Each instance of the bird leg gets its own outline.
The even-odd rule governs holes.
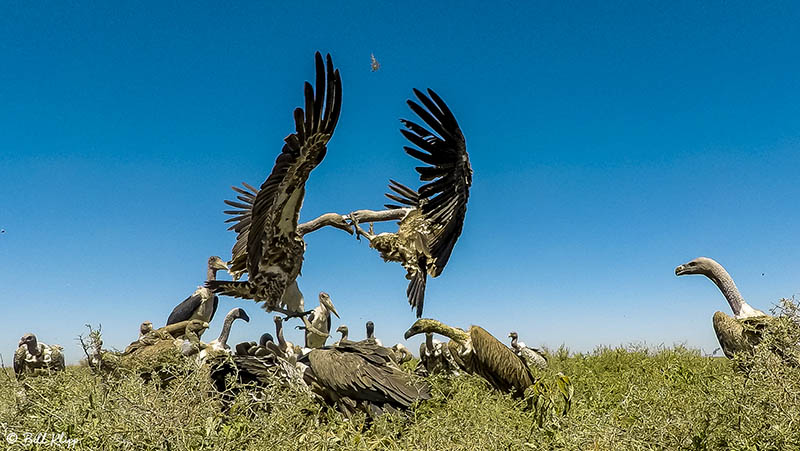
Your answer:
[[[342,215],[335,213],[326,213],[310,221],[297,225],[297,233],[302,236],[320,229],[326,226],[331,226],[345,231],[352,235],[353,233],[352,227],[347,221],[348,217],[346,215]]]
[[[313,312],[313,308],[312,310],[296,312],[297,311],[291,311],[282,307],[276,306],[269,309],[272,313],[272,311],[284,314],[285,316],[284,320],[287,320],[291,318],[299,318],[307,315]]]

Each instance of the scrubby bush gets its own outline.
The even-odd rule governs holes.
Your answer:
[[[65,437],[79,440],[73,449],[168,449],[172,450],[223,449],[273,450],[280,449],[513,449],[654,449],[711,450],[715,449],[766,450],[800,449],[800,369],[786,363],[785,355],[796,351],[791,344],[799,342],[797,305],[789,300],[779,307],[783,318],[773,330],[769,330],[752,355],[736,357],[746,363],[706,356],[682,346],[651,350],[637,345],[624,348],[599,348],[590,353],[571,354],[564,348],[550,354],[550,368],[538,373],[539,389],[529,389],[527,399],[516,399],[493,390],[478,376],[463,376],[455,378],[431,377],[433,399],[416,406],[405,415],[384,415],[371,423],[359,414],[348,420],[336,410],[322,407],[303,392],[274,386],[265,388],[239,390],[224,414],[219,397],[212,389],[206,370],[188,366],[176,372],[176,378],[164,388],[145,382],[135,374],[109,378],[92,373],[89,368],[71,367],[64,373],[26,380],[24,385],[0,374],[0,432],[65,433]],[[775,353],[776,346],[783,346],[784,357]]]

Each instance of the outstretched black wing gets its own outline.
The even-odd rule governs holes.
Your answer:
[[[405,192],[413,191],[393,181],[391,187],[393,191],[405,196],[408,201],[419,203],[423,216],[430,222],[431,235],[426,239],[433,261],[427,262],[427,272],[434,278],[441,273],[450,257],[453,248],[462,231],[472,179],[472,171],[469,161],[464,137],[454,116],[441,98],[431,89],[427,90],[429,97],[415,88],[414,93],[424,107],[411,100],[407,101],[408,106],[428,125],[429,130],[409,120],[402,120],[405,130],[400,131],[415,147],[405,146],[404,150],[410,155],[427,164],[416,168],[422,182],[428,182],[417,189],[417,200]],[[402,199],[392,198],[402,203]]]
[[[311,171],[319,164],[326,154],[326,145],[332,135],[338,120],[341,108],[342,90],[339,71],[334,69],[330,54],[323,63],[322,55],[318,51],[315,56],[316,70],[315,89],[309,82],[305,83],[305,109],[296,108],[294,114],[296,132],[285,138],[285,144],[269,176],[257,191],[251,186],[244,184],[245,189],[234,187],[239,201],[225,201],[229,205],[237,209],[224,212],[233,216],[227,222],[234,222],[230,229],[237,231],[237,240],[232,250],[232,258],[229,264],[231,273],[237,277],[244,273],[257,270],[259,261],[265,256],[263,250],[288,239],[296,230],[299,212],[304,196],[305,183]]]
[[[404,150],[410,155],[427,164],[416,168],[424,184],[416,191],[394,180],[390,180],[388,198],[397,203],[384,205],[391,209],[410,207],[420,210],[428,228],[417,235],[418,249],[425,249],[426,255],[421,255],[414,264],[419,270],[412,275],[407,288],[407,295],[410,305],[416,309],[417,317],[422,317],[427,274],[437,277],[443,270],[462,231],[472,178],[472,172],[463,135],[453,114],[439,96],[432,90],[428,90],[429,97],[415,89],[415,94],[423,106],[410,99],[406,102],[430,129],[408,120],[401,120],[406,129],[400,131],[415,147],[405,146]]]

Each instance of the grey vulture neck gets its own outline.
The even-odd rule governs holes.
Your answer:
[[[708,259],[709,272],[706,275],[719,289],[731,307],[734,317],[738,319],[755,316],[761,316],[765,314],[753,308],[744,300],[732,278],[722,265],[711,259]]]

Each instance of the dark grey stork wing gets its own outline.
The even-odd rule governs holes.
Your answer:
[[[450,257],[452,250],[462,231],[472,179],[472,172],[463,135],[454,116],[441,98],[433,91],[428,89],[429,97],[415,88],[414,93],[423,106],[411,100],[406,101],[408,105],[427,125],[429,129],[408,120],[401,120],[406,129],[400,131],[415,147],[405,146],[404,150],[410,155],[427,164],[416,168],[424,184],[416,191],[391,179],[389,187],[395,194],[390,193],[385,196],[403,205],[386,204],[387,208],[398,208],[404,205],[419,208],[430,226],[430,234],[419,238],[425,242],[420,246],[429,249],[431,260],[423,255],[416,264],[421,270],[413,275],[407,289],[407,296],[412,307],[416,307],[418,317],[422,316],[427,273],[436,278],[442,272]]]
[[[339,71],[334,69],[330,54],[323,63],[322,55],[318,51],[315,56],[316,70],[315,89],[309,82],[305,83],[305,109],[298,108],[294,110],[295,132],[285,138],[285,143],[270,174],[257,192],[253,187],[245,185],[246,190],[235,188],[240,202],[226,201],[237,210],[225,211],[234,216],[228,220],[236,222],[229,228],[237,232],[237,240],[233,248],[230,269],[233,274],[240,274],[256,270],[262,258],[270,259],[272,255],[265,255],[265,250],[288,238],[290,234],[296,233],[297,222],[304,195],[305,183],[310,173],[322,160],[326,153],[326,146],[332,135],[338,120],[341,109],[342,89]]]
[[[202,303],[202,297],[199,292],[196,292],[187,298],[174,308],[168,318],[166,325],[169,325],[188,320],[190,319],[192,315]]]

